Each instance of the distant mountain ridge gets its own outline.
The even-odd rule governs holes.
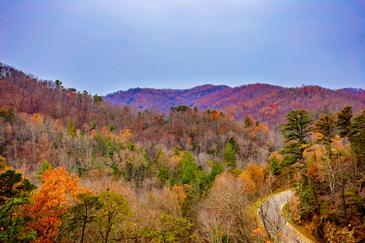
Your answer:
[[[171,108],[180,105],[186,105],[192,107],[196,107],[200,110],[218,110],[233,118],[240,119],[250,116],[254,118],[272,125],[280,124],[288,111],[295,109],[305,109],[311,111],[316,114],[322,112],[334,112],[346,105],[351,105],[356,113],[365,108],[365,90],[357,88],[346,88],[334,90],[317,86],[307,86],[292,88],[278,86],[267,84],[256,83],[235,87],[231,87],[224,85],[213,85],[209,84],[194,87],[190,89],[164,89],[142,88],[135,88],[124,91],[119,91],[105,96],[104,101],[111,103],[135,107],[141,111],[148,110],[155,110],[163,112],[169,112]],[[12,97],[11,102],[30,98],[23,95],[15,89],[16,85],[25,85],[21,80],[27,80],[29,86],[37,86],[38,79],[34,76],[23,72],[5,64],[0,63],[0,97],[12,93]],[[42,81],[46,86],[53,87],[54,85],[53,81]],[[14,81],[13,86],[5,82],[6,79]],[[39,92],[35,88],[32,92]],[[73,89],[69,89],[72,95]]]
[[[110,103],[133,106],[141,110],[148,110],[152,109],[164,112],[169,112],[171,107],[182,105],[186,105],[192,107],[196,107],[201,110],[213,109],[225,112],[233,117],[238,119],[248,116],[252,116],[257,119],[271,123],[277,123],[272,120],[282,118],[289,110],[296,109],[306,109],[315,112],[335,111],[346,105],[351,105],[356,110],[365,109],[365,89],[346,88],[334,90],[317,86],[307,86],[292,88],[277,86],[268,84],[256,83],[235,87],[231,87],[224,85],[212,85],[210,84],[194,87],[190,89],[163,89],[141,88],[130,89],[126,91],[120,91],[104,96],[105,100]]]
[[[199,101],[201,99],[214,93],[215,93],[230,87],[222,85],[203,85],[188,89],[164,89],[142,88],[134,88],[127,91],[119,91],[108,95],[104,97],[106,101],[117,104],[129,105],[134,106],[140,109],[153,109],[165,112],[169,111],[171,107],[179,105],[184,105],[193,106],[195,102]]]

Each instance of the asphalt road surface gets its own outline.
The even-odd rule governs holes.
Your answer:
[[[307,238],[298,231],[290,224],[282,213],[282,209],[294,194],[294,190],[288,190],[273,195],[259,207],[258,212],[261,219],[261,222],[267,230],[270,235],[275,239],[275,242],[280,242],[297,243],[295,242],[305,243],[314,242]]]

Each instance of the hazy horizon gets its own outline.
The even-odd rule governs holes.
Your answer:
[[[245,82],[241,84],[233,85],[222,83],[212,83],[206,82],[208,83],[200,83],[192,86],[180,87],[182,88],[176,87],[164,87],[142,86],[135,86],[123,89],[112,90],[105,93],[99,93],[90,91],[86,88],[82,89],[76,88],[80,92],[84,90],[90,93],[95,94],[101,95],[103,96],[115,93],[121,91],[127,91],[131,89],[138,89],[136,88],[145,89],[170,90],[186,90],[202,86],[212,85],[215,86],[226,86],[231,88],[235,88],[248,85],[259,84],[270,85],[282,87],[287,88],[298,88],[306,86],[318,86],[332,90],[336,90],[349,88],[358,89],[364,90],[364,87],[341,86],[334,88],[325,86],[318,84],[312,84],[290,85],[282,85],[273,83],[257,82]],[[40,77],[32,73],[25,70],[22,70],[14,66],[1,61],[0,60],[0,64],[4,64],[23,72],[34,76],[41,80],[54,81],[58,79],[48,79]],[[66,85],[68,84],[62,84],[67,88],[74,88],[76,87]]]
[[[165,90],[187,90],[199,87],[212,85],[213,86],[226,86],[230,88],[236,88],[249,85],[261,84],[264,85],[269,85],[287,88],[298,88],[312,86],[317,86],[328,89],[332,90],[351,89],[355,89],[364,90],[363,88],[351,87],[349,87],[331,88],[319,85],[309,85],[291,86],[279,85],[268,83],[262,83],[259,82],[255,83],[246,83],[241,85],[237,85],[231,86],[233,85],[219,84],[215,84],[207,83],[193,86],[185,88],[168,88],[164,87],[160,88],[150,87],[133,87],[125,89],[118,90],[110,92],[103,95],[106,95],[114,93],[121,91],[127,91],[133,89],[146,89]]]
[[[31,2],[23,1],[0,0],[0,61],[44,79],[61,80],[65,86],[104,95],[115,91],[138,87],[178,89],[184,89],[206,84],[237,86],[253,83],[265,83],[287,87],[299,87],[303,85],[317,85],[331,89],[348,88],[365,88],[365,4],[359,0],[344,1],[338,0],[309,1],[299,0],[260,1],[248,0],[178,0],[171,2],[157,1],[127,0],[123,1],[109,0],[103,2],[78,0],[70,2],[58,0],[53,1],[37,0]]]

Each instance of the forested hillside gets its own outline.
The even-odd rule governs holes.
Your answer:
[[[102,97],[63,87],[61,81],[43,81],[7,66],[2,66],[0,85],[0,127],[1,179],[7,186],[1,189],[4,194],[1,206],[2,227],[4,232],[1,236],[2,241],[14,241],[35,239],[42,242],[63,241],[120,241],[193,242],[204,239],[210,241],[214,238],[250,239],[251,230],[257,226],[248,216],[249,203],[262,194],[264,179],[264,169],[257,164],[263,164],[275,147],[273,134],[266,125],[247,117],[243,123],[230,119],[219,111],[201,111],[184,106],[177,106],[167,114],[151,111],[139,112],[130,107],[115,106],[104,102]],[[231,200],[220,204],[221,210],[214,210],[223,192]],[[112,218],[108,218],[109,207],[116,207]],[[215,222],[224,216],[231,222]],[[91,215],[83,215],[84,208],[89,208]],[[217,226],[222,232],[215,235]],[[242,224],[250,224],[243,230]],[[86,217],[85,221],[80,221],[80,217]],[[246,189],[241,184],[250,185]],[[243,209],[234,213],[237,208]]]
[[[237,87],[206,85],[184,90],[154,89],[131,89],[127,91],[120,91],[106,96],[105,99],[110,102],[115,104],[130,105],[140,110],[151,109],[167,112],[173,107],[179,105],[187,105],[191,107],[196,107],[200,110],[214,109],[222,111],[233,118],[240,119],[251,116],[258,120],[274,126],[283,122],[283,118],[288,111],[295,109],[306,109],[317,114],[330,111],[333,112],[341,108],[342,104],[350,104],[356,112],[365,105],[365,91],[361,89],[346,89],[332,90],[316,86],[306,86],[298,88],[288,88],[264,84],[251,84]]]
[[[62,81],[44,81],[5,65],[0,65],[0,242],[264,242],[273,238],[256,219],[257,202],[278,190],[294,188],[296,195],[291,201],[289,216],[293,222],[303,227],[319,241],[342,242],[360,242],[364,240],[365,184],[364,156],[365,121],[363,91],[350,89],[335,91],[314,87],[290,89],[264,85],[250,85],[237,92],[225,86],[202,86],[189,91],[182,91],[177,97],[191,97],[201,104],[201,108],[191,108],[189,103],[168,103],[174,105],[163,112],[111,104],[100,96],[63,87]],[[249,113],[242,113],[243,119],[236,119],[227,111],[215,110],[202,104],[210,104],[207,97],[212,95],[241,100],[258,95]],[[273,112],[276,105],[278,112],[268,118],[257,110],[270,105]],[[300,109],[309,96],[314,100],[306,105],[309,110]],[[284,105],[274,103],[273,92]],[[175,91],[168,91],[171,98]],[[218,106],[211,100],[213,108]],[[321,108],[320,103],[329,105]]]
[[[142,145],[150,154],[154,155],[162,149],[172,150],[178,147],[184,150],[192,150],[196,156],[201,157],[205,162],[216,157],[222,158],[224,148],[231,142],[237,150],[237,157],[241,165],[253,161],[262,161],[273,147],[274,143],[272,135],[266,125],[258,123],[248,116],[244,124],[226,117],[224,113],[216,111],[201,111],[183,106],[179,106],[167,114],[154,111],[139,112],[131,107],[122,107],[105,103],[102,97],[96,95],[92,96],[85,91],[79,92],[71,88],[64,88],[61,82],[42,81],[15,69],[3,66],[1,73],[7,73],[0,81],[0,104],[4,114],[11,113],[11,120],[14,126],[32,129],[31,121],[33,116],[39,116],[48,133],[55,133],[54,125],[81,136],[100,131],[108,131],[116,133],[129,129],[132,140]],[[14,137],[23,136],[22,142],[31,136],[35,143],[42,132],[23,131],[14,127],[14,133],[22,132],[21,136],[13,133]],[[32,162],[37,162],[37,158],[32,158]],[[48,138],[56,136],[49,134]],[[8,151],[13,151],[10,147]]]

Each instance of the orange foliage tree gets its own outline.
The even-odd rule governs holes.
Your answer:
[[[34,113],[31,118],[32,122],[36,124],[42,123],[43,122],[43,118],[41,114],[39,113]]]
[[[238,178],[242,183],[243,181],[243,190],[246,195],[253,195],[259,191],[263,185],[264,184],[265,176],[264,169],[261,167],[255,164],[249,164],[241,173]]]
[[[36,220],[30,223],[29,227],[37,231],[37,238],[39,242],[53,242],[53,240],[58,233],[61,222],[60,216],[73,204],[76,202],[78,193],[82,192],[79,185],[79,179],[76,175],[68,173],[63,167],[57,167],[59,168],[48,169],[43,172],[40,179],[43,181],[43,185],[36,194],[34,194],[32,198],[33,202],[28,211],[30,216]]]

